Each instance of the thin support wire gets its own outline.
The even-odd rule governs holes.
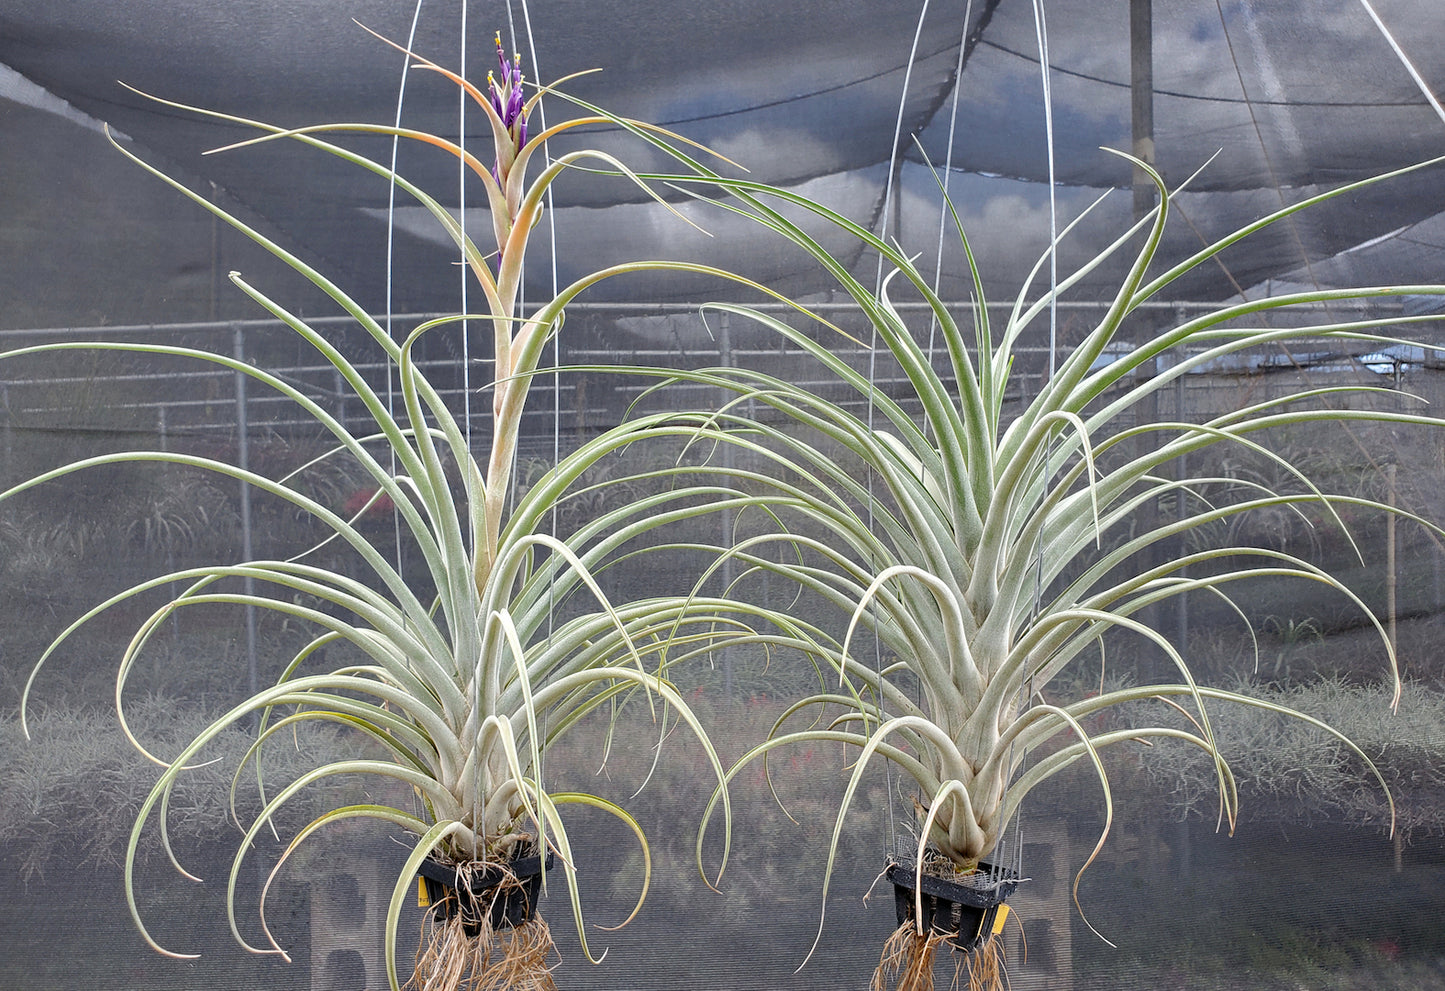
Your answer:
[[[948,224],[950,183],[962,84],[962,76],[969,50],[968,39],[972,8],[972,0],[966,0],[958,57],[955,70],[946,150],[942,180],[942,200],[940,207],[934,286],[935,293],[940,293],[944,253],[945,234]],[[927,352],[931,364],[933,359],[938,322],[936,313],[930,312]],[[928,426],[925,422],[924,427],[926,437]]]
[[[1047,375],[1050,382],[1056,372],[1057,362],[1058,289],[1058,240],[1059,234],[1054,123],[1047,19],[1043,0],[1032,0],[1040,67],[1041,89],[1044,109],[1046,148],[1049,189],[1049,340],[1047,360]],[[1014,843],[1012,866],[1018,876],[1022,876],[1023,810],[1019,808],[1013,819]],[[1036,616],[1043,596],[1042,579],[1046,529],[1040,538],[1035,572],[1033,612]],[[1018,704],[1024,708],[1031,706],[1035,688],[1031,670]],[[1052,475],[1052,443],[1045,450],[1045,485]],[[1043,393],[1048,387],[1046,382],[1041,382],[1039,392]],[[1003,793],[1007,795],[1009,780],[1005,778]],[[1013,765],[1012,752],[1008,764]]]
[[[550,284],[553,297],[560,291],[556,219],[552,189],[550,184],[545,193],[549,239]],[[554,420],[553,443],[553,463],[560,461],[561,380],[559,375],[553,375],[553,400]],[[526,0],[521,0],[523,23],[532,70],[540,85],[541,73],[529,10]],[[545,132],[547,127],[545,103],[539,101],[535,108],[539,118],[539,132]],[[560,335],[554,335],[552,340],[554,365],[560,368],[561,364]],[[544,168],[552,163],[546,141],[543,145]],[[556,536],[557,514],[553,506],[551,517],[552,535]]]
[[[1282,206],[1287,204],[1282,185],[1255,109],[1256,103],[1246,88],[1244,76],[1224,12],[1221,0],[1215,0],[1221,26],[1235,71],[1268,172],[1270,181]],[[1310,284],[1317,288],[1321,288],[1310,255],[1300,237],[1295,216],[1285,218],[1286,228],[1296,245]],[[1350,424],[1342,421],[1339,425],[1344,434],[1372,467],[1380,468],[1375,452],[1364,443]],[[1262,44],[1252,9],[1244,7],[1246,34],[1251,42],[1262,55]],[[1308,383],[1312,378],[1307,368],[1298,361],[1286,344],[1280,343],[1279,347]],[[1247,298],[1245,289],[1225,267],[1225,271],[1241,298]],[[1377,23],[1393,46],[1395,41],[1377,18]],[[1260,317],[1268,326],[1273,318],[1266,312]],[[1366,10],[1373,15],[1373,8],[1365,2]],[[1406,67],[1413,73],[1413,66],[1405,59]],[[1263,64],[1267,64],[1267,59],[1258,59]],[[1403,59],[1403,53],[1397,48],[1397,52]]]
[[[1359,0],[1366,11],[1399,60],[1436,114],[1445,122],[1445,110],[1413,63],[1406,54],[1375,9],[1370,0]]]
[[[385,298],[384,326],[389,340],[394,340],[393,322],[394,316],[393,294],[394,286],[396,196],[400,139],[399,135],[394,135],[391,144],[390,170],[387,207],[384,292]],[[401,128],[406,91],[406,84],[410,74],[411,58],[424,0],[416,1],[405,45],[406,49],[398,82],[394,127]],[[404,573],[403,546],[399,506],[392,509],[395,560],[398,574]],[[395,371],[388,362],[386,373],[386,407],[389,416],[395,416]],[[388,445],[391,475],[397,474],[396,450]],[[414,813],[420,813],[420,798],[414,793],[411,798]]]
[[[922,1],[902,84],[879,223],[879,237],[886,240],[888,222],[895,193],[894,185],[899,172],[902,131],[912,73],[930,1]],[[875,412],[874,392],[877,375],[877,330],[874,326],[869,345],[867,379],[870,385],[866,414],[867,428],[871,434],[874,428]],[[894,851],[898,836],[892,798],[894,784],[891,763],[885,761],[885,788],[890,800],[885,803],[888,812],[884,847],[890,856]],[[869,470],[867,480],[867,521],[870,531],[874,526],[875,505],[873,474]],[[882,645],[879,631],[875,628],[873,638],[876,670],[882,670]],[[883,257],[879,254],[875,282],[875,294],[881,294],[883,281]]]
[[[560,292],[556,219],[552,190],[550,184],[545,192],[549,239],[550,286],[553,298]],[[552,466],[558,464],[561,458],[561,375],[553,374],[552,380],[553,419],[552,429]],[[531,69],[540,86],[541,71],[529,8],[527,0],[521,0],[522,25],[526,38]],[[553,586],[548,587],[547,634],[550,639],[554,629],[556,605]],[[549,508],[549,529],[553,538],[557,538],[558,524],[558,512],[555,504]],[[554,367],[561,368],[560,334],[554,334],[552,342]],[[546,131],[545,104],[539,100],[535,107],[539,117],[538,134]],[[546,748],[540,748],[539,753],[539,764],[534,772],[539,785],[543,779]],[[540,731],[545,739],[549,734],[548,712],[543,711]],[[514,38],[512,47],[516,50],[515,35],[516,28],[510,4],[508,8],[509,29]],[[545,141],[542,148],[545,168],[551,164],[550,152]],[[514,470],[511,474],[514,497],[518,473]],[[525,277],[519,295],[525,307]],[[539,845],[545,839],[539,836]]]
[[[467,238],[467,189],[468,166],[466,161],[467,103],[469,96],[464,88],[458,87],[458,130],[457,145],[461,152],[458,156],[458,221],[463,244]],[[473,431],[471,403],[469,321],[463,319],[460,324],[461,336],[464,433],[468,452],[472,449]],[[467,79],[467,55],[469,39],[468,33],[467,0],[460,0],[460,51],[459,74],[463,79]],[[465,246],[461,250],[460,281],[460,302],[463,315],[468,312],[470,270],[467,264]],[[470,533],[474,548],[479,535]]]
[[[391,144],[390,169],[386,229],[386,251],[384,284],[385,304],[384,324],[389,339],[394,339],[393,326],[394,311],[393,307],[396,197],[400,135],[394,135]],[[411,57],[424,0],[417,0],[405,45],[407,53],[403,57],[402,70],[399,76],[394,124],[397,129],[401,128],[407,81],[410,73]],[[403,555],[399,509],[393,507],[394,552],[398,573],[403,573]],[[388,368],[386,386],[386,404],[388,415],[395,416],[395,377],[392,369]],[[390,471],[395,476],[397,468],[394,448],[390,450]]]

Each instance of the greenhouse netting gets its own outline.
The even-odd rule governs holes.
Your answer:
[[[548,988],[926,988],[879,965],[886,946],[941,982],[1027,989],[1406,989],[1445,986],[1445,529],[1445,181],[1445,6],[1433,0],[721,0],[699,5],[620,0],[5,1],[0,28],[0,985],[22,988]],[[449,929],[414,878],[423,853],[501,864],[541,832],[553,856],[538,903],[551,935],[523,947],[537,923]],[[980,879],[990,913],[968,951],[918,933],[919,862]]]

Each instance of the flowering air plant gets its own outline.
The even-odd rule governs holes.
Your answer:
[[[1102,252],[1029,303],[1025,300],[1048,255],[1034,269],[1003,326],[991,322],[977,265],[950,203],[978,300],[969,313],[953,313],[904,251],[802,195],[741,180],[713,180],[732,195],[718,205],[755,219],[815,258],[851,297],[905,377],[922,414],[916,418],[826,345],[771,315],[733,304],[717,308],[759,322],[815,358],[873,412],[867,420],[788,381],[747,369],[723,368],[692,376],[783,416],[742,421],[755,443],[768,443],[788,482],[786,503],[801,509],[807,525],[737,545],[734,554],[757,570],[785,577],[840,609],[841,640],[818,639],[809,649],[830,659],[837,687],[800,700],[737,768],[788,744],[840,741],[858,752],[836,819],[823,880],[824,900],[849,807],[875,757],[892,763],[917,787],[913,919],[901,926],[884,955],[903,987],[931,987],[932,940],[922,926],[922,875],[942,862],[948,875],[973,873],[994,851],[1019,807],[1039,784],[1082,760],[1092,766],[1102,788],[1106,838],[1114,804],[1101,752],[1126,741],[1178,740],[1208,754],[1219,787],[1221,820],[1233,825],[1238,800],[1225,749],[1211,729],[1210,707],[1223,702],[1288,713],[1339,737],[1324,723],[1271,702],[1197,684],[1179,647],[1144,621],[1146,608],[1191,592],[1227,596],[1233,582],[1287,577],[1329,585],[1357,605],[1381,633],[1398,698],[1399,680],[1391,645],[1375,615],[1333,575],[1286,551],[1250,546],[1192,546],[1182,538],[1228,531],[1216,524],[1262,508],[1318,509],[1338,527],[1347,508],[1402,512],[1360,496],[1323,491],[1269,444],[1266,430],[1338,421],[1439,427],[1437,419],[1369,407],[1382,390],[1358,386],[1306,388],[1195,423],[1151,420],[1144,404],[1182,376],[1245,350],[1310,338],[1377,347],[1398,317],[1275,328],[1250,317],[1352,300],[1445,293],[1445,286],[1424,285],[1314,291],[1223,305],[1132,345],[1118,338],[1130,313],[1233,243],[1322,200],[1362,188],[1364,182],[1314,197],[1251,224],[1157,274],[1151,274],[1172,198],[1156,175],[1160,205]],[[1127,274],[1101,318],[1011,420],[1004,412],[1011,371],[1021,338],[1069,288],[1137,239]],[[1121,633],[1145,641],[1169,659],[1175,678],[1068,701],[1057,686]],[[1220,480],[1198,473],[1199,452],[1232,446],[1270,458],[1300,485],[1290,493],[1253,484],[1239,500],[1216,505],[1204,496]],[[800,217],[852,235],[881,257],[892,273],[876,290],[860,282],[804,229]],[[947,369],[940,373],[894,301],[904,289],[921,300],[936,329]],[[1121,704],[1152,702],[1177,718],[1128,729],[1092,717]],[[876,635],[883,661],[858,657],[851,645],[860,629]],[[803,712],[824,713],[823,723],[793,730],[783,720]],[[1144,516],[1142,507],[1168,498],[1181,512]],[[786,541],[787,554],[759,552],[771,541]],[[986,958],[974,975],[998,972]],[[1372,773],[1375,765],[1345,740]]]
[[[234,938],[253,952],[286,955],[265,926],[265,892],[261,899],[262,946],[243,938],[236,919],[235,886],[246,851],[295,796],[340,775],[365,775],[394,785],[407,801],[335,807],[300,829],[277,860],[271,878],[308,836],[342,820],[374,819],[411,831],[416,840],[390,895],[385,935],[389,985],[399,988],[395,951],[400,914],[423,861],[437,859],[460,876],[506,867],[518,855],[551,852],[562,867],[585,950],[574,853],[560,809],[572,803],[600,808],[621,820],[647,845],[638,824],[624,809],[595,795],[549,792],[540,776],[544,748],[589,713],[634,697],[661,715],[659,741],[669,719],[697,732],[720,782],[724,771],[697,719],[665,679],[668,661],[705,652],[719,637],[747,635],[726,601],[684,596],[612,604],[591,576],[624,545],[660,526],[713,510],[728,491],[686,486],[626,501],[562,539],[547,533],[549,512],[592,464],[637,441],[697,438],[708,422],[674,413],[640,418],[590,440],[535,481],[508,514],[506,507],[524,402],[545,344],[559,328],[567,304],[597,282],[645,270],[704,268],[660,261],[622,263],[581,278],[523,318],[515,315],[525,249],[552,181],[584,159],[632,175],[616,158],[583,150],[543,163],[537,153],[549,137],[580,125],[617,120],[589,114],[528,134],[527,121],[543,91],[524,98],[520,61],[506,58],[498,38],[500,70],[484,92],[453,72],[413,55],[412,67],[439,73],[458,85],[487,114],[493,137],[493,163],[442,137],[398,127],[347,123],[289,129],[162,100],[165,105],[266,132],[252,142],[292,139],[376,173],[424,206],[454,240],[485,297],[495,343],[494,429],[484,468],[474,456],[468,437],[413,359],[419,338],[455,328],[465,315],[428,320],[399,343],[346,292],[298,257],[117,144],[123,154],[268,250],[326,293],[383,351],[399,384],[403,411],[393,412],[353,362],[316,329],[234,273],[231,281],[332,365],[366,407],[366,429],[356,433],[286,379],[225,355],[186,347],[109,342],[55,344],[42,350],[113,349],[209,362],[247,376],[293,401],[335,439],[330,457],[351,459],[368,474],[375,501],[338,513],[292,485],[224,462],[175,452],[137,451],[86,459],[0,492],[1,498],[93,466],[151,460],[198,467],[237,479],[309,513],[362,559],[371,578],[364,582],[297,557],[182,570],[141,584],[98,605],[62,632],[35,670],[77,629],[121,602],[176,582],[183,590],[142,623],[119,663],[115,699],[128,739],[165,770],[138,813],[128,847],[124,882],[132,915],[147,943],[169,955],[149,934],[135,901],[134,863],[145,828],[158,817],[164,838],[167,802],[188,768],[205,759],[207,744],[234,725],[257,717],[261,731],[236,776],[253,764],[265,806],[245,830],[232,864],[227,911]],[[183,610],[220,604],[260,608],[313,624],[318,633],[288,662],[278,680],[216,719],[172,760],[154,755],[129,731],[123,703],[127,676],[168,618]],[[540,918],[502,934],[484,914],[479,934],[436,923],[413,980],[418,987],[443,990],[471,978],[499,985],[548,986],[550,938]],[[424,141],[462,160],[488,191],[496,253],[485,253],[443,204],[392,170],[323,137],[342,131]],[[366,736],[382,756],[325,763],[276,789],[264,788],[263,750],[299,724],[315,720],[346,725]],[[358,529],[359,516],[389,501],[400,535],[424,560],[426,592],[419,592]],[[573,618],[551,620],[553,606],[570,593],[597,603]],[[328,670],[323,659],[331,645],[349,646],[352,657]],[[629,121],[626,125],[659,141],[672,134]],[[235,589],[241,578],[275,593]]]

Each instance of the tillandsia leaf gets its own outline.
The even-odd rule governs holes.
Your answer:
[[[1445,156],[1439,156],[1393,170],[1377,174],[1312,195],[1241,227],[1201,249],[1193,255],[1177,263],[1142,287],[1137,296],[1137,303],[1146,301],[1178,278],[1192,271],[1233,245],[1284,219],[1332,199],[1342,196],[1416,172],[1430,169],[1445,163]]]
[[[261,812],[247,830],[233,858],[228,879],[226,900],[228,921],[232,935],[237,944],[252,953],[275,953],[290,961],[284,952],[272,939],[272,949],[267,950],[251,946],[241,934],[235,913],[236,889],[245,856],[259,836],[286,802],[302,791],[330,777],[341,775],[362,775],[394,779],[421,792],[434,800],[440,795],[432,775],[389,761],[355,759],[336,762],[310,770],[280,790]],[[388,819],[413,829],[418,825],[425,825],[421,820],[400,810],[371,805],[370,809],[386,809]],[[337,816],[321,816],[314,825],[334,821]]]
[[[528,766],[539,773],[542,766],[541,752],[542,742],[537,719],[538,710],[532,694],[532,687],[527,666],[527,655],[516,628],[506,610],[501,610],[492,614],[490,625],[493,633],[500,631],[505,651],[510,654],[516,676],[512,682],[520,690],[521,700],[514,718],[525,723],[525,738],[529,745]],[[536,820],[535,812],[527,807],[527,812]],[[509,732],[516,733],[516,729],[509,726]],[[538,823],[539,835],[542,835],[540,822]],[[478,682],[483,681],[479,671]]]
[[[921,569],[910,565],[896,565],[882,571],[860,598],[845,635],[839,669],[840,682],[845,678],[849,644],[863,614],[879,588],[895,578],[905,578],[919,583],[930,591],[942,617],[939,627],[943,637],[943,665],[933,666],[920,657],[920,676],[932,693],[948,690],[945,697],[935,699],[949,709],[961,709],[974,705],[982,694],[985,680],[974,661],[964,627],[961,602],[948,583]]]
[[[239,783],[248,765],[254,762],[257,790],[263,804],[268,801],[262,766],[262,748],[277,733],[311,722],[329,722],[354,730],[380,745],[396,762],[422,770],[434,769],[438,761],[434,759],[429,763],[420,755],[431,749],[429,756],[435,757],[435,751],[426,735],[416,729],[413,723],[381,706],[350,700],[338,695],[329,695],[317,700],[326,703],[326,709],[302,709],[273,722],[269,721],[269,710],[263,714],[260,732],[240,760],[233,775],[229,793],[231,818],[244,831],[237,807]],[[272,826],[271,833],[279,839],[279,832]]]
[[[420,836],[399,872],[389,900],[384,931],[384,951],[388,980],[391,991],[401,991],[396,961],[398,936],[401,914],[415,885],[415,878],[423,862],[431,853],[455,834],[468,831],[464,825],[455,821],[437,821]]]
[[[246,375],[289,399],[336,437],[341,446],[362,465],[381,490],[391,497],[426,551],[430,542],[420,516],[411,508],[411,502],[398,480],[369,453],[364,445],[309,396],[277,376],[228,355],[192,348],[110,341],[55,342],[0,353],[0,360],[38,354],[78,351],[112,351],[170,356],[200,360]],[[418,467],[407,439],[412,432],[402,430],[386,412],[384,404],[354,370],[330,345],[302,325],[292,326],[327,356],[357,389],[357,393],[408,470]],[[367,559],[374,572],[384,579],[392,569],[375,551],[326,506],[318,508],[322,518],[343,523],[331,528]],[[283,483],[250,475],[243,480],[264,487],[310,513],[319,504]],[[12,486],[0,493],[1,501],[46,481],[102,463],[96,457],[58,468],[50,474]],[[195,466],[240,478],[234,466],[210,459],[192,458]],[[160,461],[172,458],[167,452],[137,451],[117,453],[106,457]],[[390,583],[388,588],[404,602],[411,598],[403,582]]]
[[[242,480],[262,490],[292,502],[328,523],[376,566],[381,577],[395,574],[375,550],[339,517],[310,498],[255,474],[221,462],[171,452],[124,452],[84,460],[52,471],[0,493],[1,500],[42,482],[91,467],[135,461],[151,461],[199,467]],[[216,579],[205,577],[215,573],[214,569],[200,569],[174,574],[140,584],[110,599],[87,612],[80,620],[68,627],[42,655],[27,679],[27,686],[22,695],[22,722],[26,700],[41,668],[60,643],[72,635],[80,626],[100,613],[149,589],[174,581],[187,581],[198,577],[205,585]],[[256,602],[266,608],[282,611],[301,608],[269,599],[262,599]],[[410,599],[406,586],[397,578],[391,589]],[[118,686],[123,683],[127,663],[122,663]],[[275,575],[263,571],[254,573],[269,580]],[[284,569],[289,567],[279,562],[273,563]],[[139,646],[133,642],[132,650]]]
[[[158,626],[182,606],[229,605],[251,606],[310,621],[337,634],[377,661],[376,667],[354,670],[377,676],[375,683],[379,692],[398,691],[400,706],[437,741],[448,739],[448,703],[453,714],[460,709],[460,694],[454,687],[448,693],[445,678],[428,683],[413,671],[413,667],[424,668],[427,657],[425,650],[409,650],[383,639],[381,634],[336,619],[325,612],[258,595],[230,594],[200,594],[191,589],[186,595],[161,608],[144,622],[122,657],[117,675],[116,702],[123,731],[142,754],[156,761],[130,731],[124,716],[123,694],[125,682],[145,641]],[[455,764],[459,757],[456,747],[441,751],[439,756],[443,765]],[[249,568],[226,569],[220,577],[249,575],[264,579],[264,573],[252,573]],[[347,674],[352,669],[339,669],[331,674]],[[290,679],[284,675],[278,685],[285,686]]]
[[[314,691],[322,689],[347,690],[376,695],[393,704],[404,705],[410,701],[404,694],[368,679],[333,675],[320,675],[306,677],[261,691],[214,721],[191,741],[171,763],[143,802],[132,827],[125,858],[124,879],[127,901],[133,920],[147,944],[164,955],[192,960],[195,954],[181,954],[168,950],[155,941],[142,920],[134,892],[134,870],[140,839],[152,813],[159,805],[162,812],[162,838],[172,863],[187,879],[201,880],[184,870],[176,860],[166,837],[163,811],[180,775],[191,766],[205,747],[221,733],[253,712],[272,705],[316,702]],[[432,776],[410,771],[390,762],[354,762],[366,764],[369,771],[406,780],[446,806],[450,804]]]
[[[425,834],[430,827],[428,823],[400,810],[381,805],[353,805],[333,809],[319,816],[300,830],[278,857],[263,883],[258,901],[259,918],[265,936],[273,951],[289,963],[290,958],[276,940],[266,920],[265,906],[270,889],[283,867],[305,839],[321,829],[336,822],[360,818],[374,819],[382,821],[418,835]]]
[[[941,757],[957,771],[962,772],[967,766],[946,732],[926,716],[904,716],[887,719],[863,743],[842,797],[830,840],[822,878],[819,926],[814,941],[799,968],[805,965],[820,944],[825,925],[827,897],[846,818],[867,766],[874,752],[882,752],[887,737],[902,730],[912,730],[930,756]],[[927,793],[936,793],[944,789],[946,779],[934,777],[936,784]]]
[[[129,160],[237,230],[305,277],[339,304],[390,355],[395,356],[396,344],[379,324],[336,284],[299,258],[205,197],[195,192],[142,159],[125,147],[107,130],[107,135],[114,147]],[[303,135],[299,140],[334,151],[338,156],[379,172],[425,204],[434,202],[419,189],[384,167],[345,150]],[[170,101],[136,90],[138,94],[164,105],[263,130],[283,130],[264,123]]]
[[[597,926],[605,931],[614,931],[623,927],[636,918],[644,903],[650,886],[652,866],[651,850],[643,830],[634,817],[620,806],[588,793],[576,792],[555,792],[550,796],[556,805],[579,804],[601,809],[624,823],[637,838],[643,858],[643,877],[638,899],[628,916],[615,926]]]
[[[482,538],[484,549],[495,549],[500,538],[501,507],[508,491],[506,483],[515,457],[516,436],[526,398],[545,345],[561,322],[565,307],[584,291],[605,280],[634,273],[668,271],[712,276],[722,280],[745,285],[775,298],[778,294],[756,283],[723,270],[704,265],[653,260],[618,264],[598,270],[573,282],[524,321],[505,362],[506,376],[496,383],[494,442],[486,476],[486,496],[489,506],[486,516],[488,528]],[[477,584],[479,588],[486,582],[486,571],[495,555],[477,554]],[[503,369],[502,351],[498,349],[498,369]]]
[[[717,803],[726,800],[728,784],[748,765],[755,760],[764,759],[773,750],[802,743],[817,742],[839,743],[863,749],[873,740],[875,751],[894,761],[925,788],[936,788],[940,784],[934,773],[909,752],[874,736],[855,732],[829,729],[812,729],[794,731],[771,738],[752,748],[727,771],[725,778],[714,790],[704,813],[695,842],[695,858],[700,873],[706,881],[707,876],[703,861],[706,833]]]
[[[410,435],[429,442],[427,430],[414,434],[399,427],[350,363],[310,329],[238,279],[232,279],[245,290],[320,350],[357,390],[403,465],[414,469],[409,481],[421,482],[416,489],[433,518],[446,513],[455,516],[445,478],[434,463],[435,474],[428,475],[407,440]],[[401,485],[366,452],[362,445],[313,402],[288,385],[243,363],[204,352],[188,352],[194,357],[200,357],[253,375],[297,401],[341,440],[343,445],[361,461],[401,510],[430,569],[436,573],[443,559],[434,548],[433,531],[412,508]],[[371,545],[347,526],[335,531],[350,541],[403,602],[410,599],[403,582]],[[424,382],[421,390],[432,408],[444,410],[439,398]],[[454,541],[448,559],[454,559],[462,552]],[[445,536],[448,532],[444,515],[436,531]],[[332,513],[318,513],[329,522]]]

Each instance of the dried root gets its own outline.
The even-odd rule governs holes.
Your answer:
[[[991,936],[966,956],[960,955],[959,968],[967,966],[968,978],[966,988],[970,991],[1004,991],[1008,986],[1005,964],[1005,951],[1003,939],[998,936]],[[956,970],[954,983],[957,988],[959,975]]]
[[[891,982],[897,991],[932,991],[934,962],[939,945],[947,945],[947,936],[930,930],[920,934],[910,920],[902,924],[886,941],[879,962],[870,984],[870,991],[887,991]]]
[[[885,942],[878,966],[870,984],[870,991],[887,991],[891,985],[895,991],[933,991],[935,961],[940,947],[952,948],[948,935],[931,931],[919,934],[910,920],[899,927]],[[1004,991],[1007,987],[1003,940],[992,936],[970,952],[956,951],[954,976],[951,988],[955,990],[965,986],[968,991]]]
[[[520,926],[493,929],[489,919],[489,904],[482,904],[474,911],[456,912],[449,918],[438,918],[432,912],[418,952],[413,975],[406,985],[407,991],[556,991],[549,962],[556,950],[546,922],[538,915]],[[492,898],[500,897],[506,886],[517,886],[516,878],[509,878],[489,893]]]

